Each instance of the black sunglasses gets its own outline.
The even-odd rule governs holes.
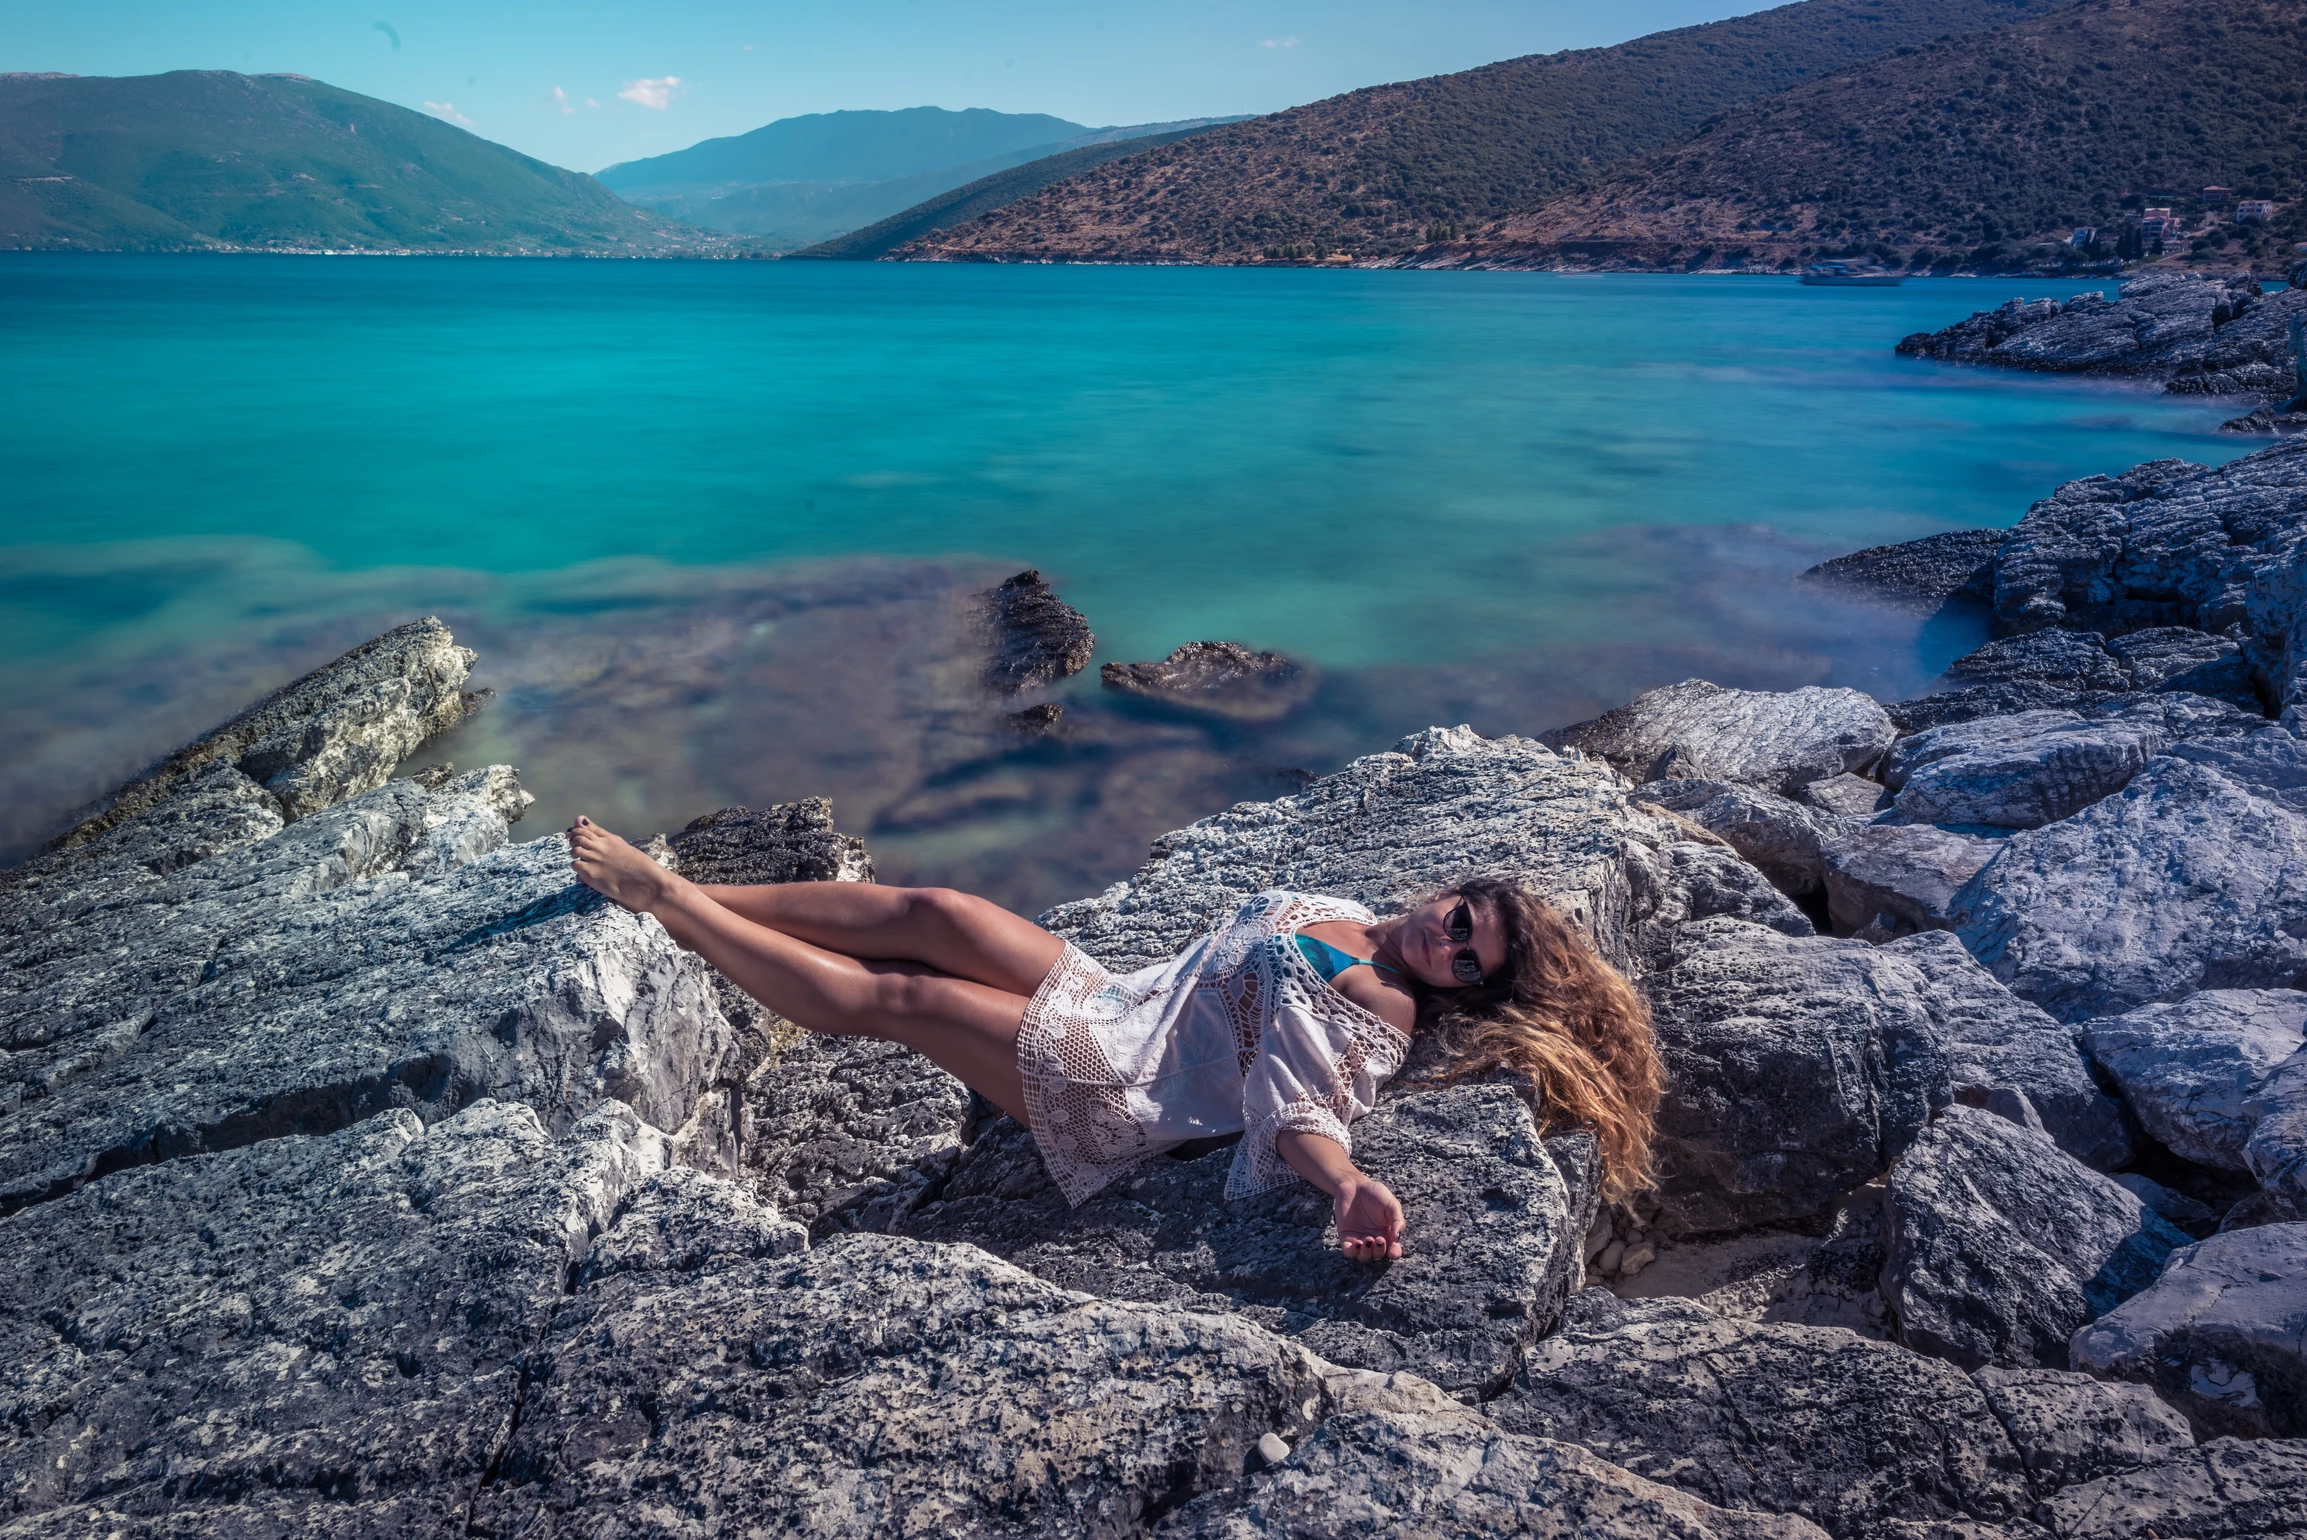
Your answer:
[[[1485,983],[1484,969],[1474,949],[1465,945],[1451,957],[1451,972],[1461,984],[1475,986]],[[1471,940],[1473,921],[1469,904],[1462,900],[1445,919],[1445,936],[1451,943],[1465,943]]]

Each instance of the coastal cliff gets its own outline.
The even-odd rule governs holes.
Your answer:
[[[1342,1261],[1311,1187],[1224,1203],[1226,1152],[1160,1159],[1074,1210],[1047,1183],[1028,1134],[906,1049],[805,1034],[570,877],[563,838],[511,839],[528,799],[511,768],[398,770],[462,711],[469,655],[433,620],[399,628],[204,737],[0,883],[0,1236],[24,1259],[0,1284],[7,1534],[1058,1534],[1990,1537],[2295,1534],[2307,1505],[2307,1370],[2296,1329],[2307,1257],[2307,598],[2307,442],[2287,441],[2216,470],[2166,461],[2060,488],[2009,532],[1861,554],[1815,579],[1906,606],[1981,605],[2000,634],[1920,701],[1676,684],[1540,740],[1431,728],[1273,802],[1244,803],[1160,839],[1134,876],[1042,919],[1113,967],[1163,958],[1268,886],[1335,892],[1387,914],[1474,870],[1516,877],[1552,899],[1649,1000],[1670,1074],[1651,1194],[1601,1208],[1593,1140],[1501,1083],[1447,1083],[1417,1054],[1354,1135],[1407,1208],[1411,1253],[1378,1270]],[[871,856],[822,801],[708,813],[649,849],[705,881],[872,880]],[[1045,633],[1054,671],[1078,668],[1087,623],[1050,596],[1020,620],[994,594],[986,666]]]

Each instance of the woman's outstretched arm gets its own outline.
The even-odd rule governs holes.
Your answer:
[[[1359,1171],[1339,1142],[1324,1135],[1285,1130],[1276,1135],[1276,1150],[1293,1169],[1332,1196],[1341,1248],[1355,1260],[1373,1262],[1402,1257],[1403,1215],[1400,1203],[1386,1186]]]

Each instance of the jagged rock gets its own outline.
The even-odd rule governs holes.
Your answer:
[[[1601,717],[1544,735],[1547,743],[1599,755],[1634,781],[1698,778],[1737,782],[1786,796],[1794,796],[1809,782],[1833,775],[1866,770],[1890,744],[1896,732],[1878,704],[1856,690],[1809,687],[1789,692],[1731,691],[1696,678],[1648,692]]]
[[[2051,681],[2019,680],[1942,692],[1888,705],[1884,708],[1901,734],[1916,734],[1949,724],[2044,710],[2083,713],[2101,705],[2126,699],[2124,695],[2101,691],[2079,691]]]
[[[1913,1349],[1975,1369],[1987,1364],[2064,1369],[2073,1332],[2152,1282],[2167,1256],[2189,1240],[2118,1185],[2067,1156],[2047,1135],[1981,1110],[1955,1104],[1942,1111],[1892,1170],[1888,1187],[1888,1240],[1882,1289],[1898,1320],[1898,1341]]]
[[[1985,1367],[1974,1374],[1991,1408],[2013,1440],[2037,1489],[2046,1493],[2154,1463],[2195,1447],[2195,1438],[2185,1419],[2142,1386],[2106,1382],[2081,1374],[2042,1368]]]
[[[2307,411],[2283,411],[2271,404],[2261,406],[2250,412],[2222,422],[2218,431],[2239,434],[2275,434],[2307,431]]]
[[[2296,1438],[2307,1432],[2307,1236],[2307,1223],[2279,1223],[2222,1233],[2174,1252],[2159,1281],[2075,1334],[2071,1349],[2074,1367],[2100,1377],[2142,1382],[2185,1415],[2201,1437]]]
[[[948,1173],[972,1127],[970,1089],[915,1051],[876,1039],[819,1036],[786,1029],[780,1053],[744,1083],[744,1132],[739,1168],[779,1210],[816,1225],[882,1228],[887,1212],[911,1204]]]
[[[230,766],[269,792],[274,816],[291,820],[383,784],[396,765],[424,741],[463,718],[478,699],[461,690],[475,654],[457,645],[441,621],[428,617],[386,632],[268,696],[227,723],[171,754],[155,768],[106,797],[87,818],[50,844],[51,856],[0,876],[0,886],[11,887],[59,868],[55,853],[70,852],[124,823],[147,817],[191,786]]]
[[[1890,916],[1894,934],[1941,929],[1951,926],[1954,896],[2000,851],[2002,841],[1925,824],[1867,826],[1822,847],[1822,874],[1832,922],[1839,931],[1860,931],[1881,914]]]
[[[1199,1498],[1162,1526],[1158,1533],[1181,1540],[1326,1540],[1344,1534],[1383,1534],[1409,1540],[1445,1540],[1470,1535],[1577,1540],[1810,1540],[1821,1532],[1800,1518],[1720,1509],[1604,1462],[1574,1445],[1506,1434],[1472,1416],[1441,1413],[1365,1412],[1334,1416],[1278,1468],[1256,1474],[1236,1488]]]
[[[2248,1170],[2244,1152],[2254,1125],[2246,1104],[2275,1068],[2298,1051],[2307,1032],[2307,993],[2285,990],[2207,990],[2174,1004],[2157,1004],[2089,1024],[2083,1039],[2094,1061],[2116,1081],[2147,1133],[2185,1159],[2226,1170]]]
[[[1048,1181],[1030,1136],[1006,1119],[976,1141],[932,1202],[896,1224],[915,1239],[973,1243],[1057,1284],[1111,1299],[1235,1311],[1292,1337],[1331,1362],[1372,1370],[1407,1370],[1465,1397],[1493,1393],[1510,1377],[1522,1348],[1552,1322],[1583,1270],[1581,1246],[1594,1212],[1592,1137],[1581,1132],[1544,1144],[1521,1097],[1502,1085],[1470,1085],[1392,1096],[1353,1126],[1355,1162],[1387,1182],[1404,1204],[1408,1254],[1382,1270],[1368,1269],[1337,1252],[1328,1197],[1307,1183],[1230,1204],[1223,1197],[1230,1148],[1185,1161],[1156,1158],[1072,1211]]]
[[[1992,563],[2003,534],[1997,530],[1969,529],[1950,531],[1892,545],[1869,548],[1818,564],[1801,574],[1801,579],[1828,587],[1861,592],[1922,613],[1934,613],[1951,601],[1984,604],[1991,599],[1993,579]]]
[[[1945,758],[1998,748],[2007,743],[2024,741],[2048,729],[2082,722],[2082,713],[2070,709],[2044,708],[1968,719],[1919,730],[1900,738],[1885,756],[1878,770],[1884,786],[1894,793],[1904,788],[1912,775]]]
[[[2281,1208],[2285,1219],[2307,1218],[2307,1049],[2300,1050],[2269,1073],[2243,1105],[2244,1114],[2252,1123],[2252,1133],[2244,1148],[2244,1157],[2264,1196]]]
[[[701,1530],[827,1535],[1136,1533],[1168,1507],[1239,1479],[1264,1433],[1299,1444],[1332,1404],[1321,1361],[1239,1317],[1100,1301],[1059,1288],[968,1246],[937,1246],[881,1235],[842,1235],[801,1256],[713,1256],[691,1269],[630,1265],[586,1277],[556,1315],[522,1399],[522,1417],[495,1477],[473,1503],[481,1533],[579,1532],[661,1511]]]
[[[2035,506],[2007,538],[1997,561],[1996,611],[2003,627],[2017,632],[2056,627],[2084,628],[2111,635],[2177,625],[2216,634],[2241,621],[2260,639],[2273,635],[2279,616],[2253,614],[2252,592],[2261,577],[2286,562],[2307,529],[2307,441],[2287,439],[2214,470],[2173,460],[2147,462],[2115,478],[2097,476],[2065,484]]]
[[[2179,692],[2223,702],[2258,717],[2260,704],[2243,648],[2235,640],[2180,626],[2161,626],[2109,638],[2090,632],[2044,629],[1989,643],[1949,665],[1939,694],[1888,709],[1903,731],[1918,731],[1950,721],[2044,709],[2060,709],[2101,718],[2122,714],[2142,696]]]
[[[1638,973],[1664,957],[1683,922],[1721,913],[1751,919],[1798,935],[1811,932],[1809,920],[1729,847],[1666,814],[1636,807],[1612,771],[1521,738],[1484,739],[1465,728],[1435,729],[1408,738],[1392,753],[1366,756],[1295,794],[1269,803],[1248,803],[1160,838],[1137,874],[1098,897],[1056,907],[1041,921],[1113,968],[1136,968],[1163,960],[1220,925],[1257,892],[1278,886],[1354,899],[1384,916],[1414,906],[1457,878],[1489,872],[1525,881],[1587,932],[1612,963]]]
[[[110,1175],[65,1198],[0,1219],[0,1242],[39,1265],[7,1268],[0,1297],[0,1483],[13,1533],[161,1533],[224,1537],[456,1533],[514,1418],[525,1358],[559,1303],[567,1276],[626,1195],[664,1165],[666,1141],[617,1103],[603,1103],[555,1141],[528,1107],[481,1101],[429,1129],[400,1109],[323,1137],[288,1136]]]
[[[2124,1106],[2099,1090],[2072,1031],[2003,987],[1946,932],[1928,932],[1887,943],[1881,950],[1916,969],[1928,983],[1928,1009],[1947,1039],[1949,1079],[1955,1101],[1991,1107],[1994,1092],[2017,1091],[2059,1148],[2091,1168],[2106,1171],[2129,1164],[2136,1156],[2136,1141]]]
[[[83,847],[92,887],[59,876],[6,895],[0,1018],[11,1102],[0,1113],[0,1209],[55,1197],[108,1170],[295,1133],[325,1132],[398,1105],[435,1119],[482,1097],[529,1102],[557,1130],[606,1094],[631,1103],[654,1127],[682,1128],[704,1089],[759,1055],[717,1007],[702,963],[677,949],[656,921],[626,913],[572,882],[564,839],[506,845],[508,823],[528,799],[501,766],[454,779],[435,793],[402,779],[163,876],[132,878],[106,860],[110,840],[135,836],[127,823]]]
[[[2158,727],[2129,721],[2044,720],[2058,713],[2032,712],[2016,717],[1987,719],[1937,728],[1901,742],[1917,756],[1896,770],[1900,785],[1895,803],[1900,816],[1914,823],[2027,829],[2058,821],[2122,789],[2167,742]]]
[[[752,885],[808,881],[873,881],[872,860],[860,838],[835,832],[830,800],[810,797],[755,812],[740,805],[701,816],[668,839],[681,874],[701,884]]]
[[[1056,733],[1062,723],[1064,709],[1060,704],[1044,702],[1004,716],[1000,720],[1013,731],[1024,737],[1046,736]]]
[[[1955,690],[2022,681],[2044,681],[2072,690],[2121,691],[2130,687],[2130,678],[2106,645],[2103,637],[2094,632],[2048,629],[2009,637],[1987,643],[1949,665],[1943,676],[1944,688]]]
[[[1812,782],[1803,788],[1799,798],[1805,806],[1841,819],[1871,818],[1886,806],[1885,787],[1880,783],[1854,774],[1846,773]]]
[[[1841,836],[1855,820],[1839,818],[1769,792],[1721,781],[1681,779],[1653,782],[1635,789],[1634,798],[1681,814],[1721,838],[1768,877],[1781,892],[1798,898],[1817,891],[1822,883],[1821,844]]]
[[[2307,1522],[2307,1442],[2221,1439],[2173,1454],[2154,1465],[2066,1488],[2044,1505],[2044,1517],[2059,1540],[2146,1540],[2151,1537],[2192,1540],[2292,1540]]]
[[[2182,691],[2235,704],[2257,712],[2259,702],[2241,646],[2233,639],[2183,627],[2157,627],[2109,638],[2106,648],[2122,668],[2134,689],[2149,691]]]
[[[1658,1192],[1668,1233],[1722,1231],[1819,1213],[1840,1194],[1886,1169],[1949,1095],[1946,1031],[1929,1015],[1930,986],[1916,968],[1861,942],[1786,936],[1749,923],[1718,918],[1682,927],[1674,964],[1644,981],[1670,1083],[1657,1121]]]
[[[1086,667],[1094,654],[1094,636],[1084,616],[1058,598],[1036,569],[1025,570],[979,596],[977,614],[992,650],[983,675],[988,688],[1010,695],[1067,677]]]
[[[2168,752],[2173,758],[2216,769],[2225,779],[2258,798],[2300,815],[2307,815],[2307,744],[2285,731],[2256,731],[2190,735],[2191,741],[2174,744]]]
[[[1238,720],[1261,721],[1280,719],[1304,704],[1311,694],[1315,679],[1304,666],[1278,653],[1256,651],[1234,642],[1189,642],[1158,662],[1108,663],[1101,668],[1101,681],[1109,689]]]
[[[2158,1000],[2178,999],[2206,987],[2293,988],[2307,976],[2307,820],[2260,796],[2212,764],[2168,754],[2153,761],[2122,791],[2061,822],[2014,834],[1953,900],[1956,933],[1975,956],[2015,991],[2065,1021],[2115,1014]]]
[[[1803,1515],[1836,1536],[1870,1535],[1887,1521],[1966,1520],[1996,1524],[2022,1518],[2031,1499],[2019,1456],[1976,1383],[1952,1366],[1834,1328],[1731,1321],[1683,1300],[1618,1301],[1599,1289],[1573,1296],[1561,1331],[1533,1348],[1510,1390],[1486,1408],[1501,1425],[1517,1433],[1575,1443],[1629,1469],[1722,1506]]]
[[[2293,290],[2263,295],[2254,279],[2149,272],[2122,284],[2116,300],[2088,294],[2067,302],[2014,300],[1935,333],[1917,333],[1898,344],[1900,354],[2050,372],[2080,372],[2176,380],[2208,372],[2260,370],[2288,359],[2288,319],[2307,299]]]

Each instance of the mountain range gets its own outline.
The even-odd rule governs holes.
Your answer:
[[[690,248],[697,235],[619,199],[592,177],[548,165],[434,118],[300,76],[180,71],[141,78],[0,74],[0,248],[155,250],[327,248],[649,256]]]

